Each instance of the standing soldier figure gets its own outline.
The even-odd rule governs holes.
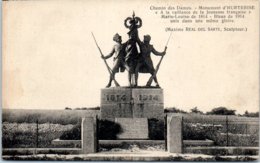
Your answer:
[[[102,56],[103,59],[107,59],[113,56],[114,53],[114,65],[111,71],[112,71],[111,75],[110,76],[109,82],[106,87],[110,87],[113,79],[114,79],[116,73],[120,71],[120,72],[124,72],[125,69],[124,64],[124,47],[123,49],[124,44],[122,44],[122,40],[121,36],[117,33],[116,33],[113,38],[113,42],[114,40],[116,43],[113,47],[111,52],[106,56]]]
[[[159,83],[158,83],[154,68],[153,63],[150,56],[151,52],[156,55],[158,56],[162,56],[166,54],[166,47],[164,51],[165,52],[159,52],[154,49],[153,45],[150,44],[151,37],[149,36],[151,35],[144,35],[144,39],[142,43],[138,38],[138,42],[141,47],[141,54],[139,57],[137,65],[135,69],[135,83],[137,87],[138,76],[138,72],[145,73],[149,73],[152,75],[154,75],[154,80],[156,84],[156,87],[159,87]]]

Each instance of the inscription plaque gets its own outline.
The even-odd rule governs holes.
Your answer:
[[[164,110],[163,97],[163,90],[159,88],[128,88],[117,87],[113,88],[106,88],[101,90],[101,119],[113,119],[117,117],[120,118],[153,118],[162,119]]]

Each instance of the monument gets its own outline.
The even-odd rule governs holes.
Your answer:
[[[138,30],[142,25],[142,19],[138,17],[133,13],[132,17],[127,17],[124,22],[125,27],[129,29],[128,35],[129,39],[124,43],[122,43],[122,38],[117,32],[114,36],[113,39],[116,43],[109,54],[104,56],[97,43],[93,34],[92,34],[98,48],[109,72],[110,76],[109,81],[105,89],[101,89],[101,105],[100,109],[101,113],[101,119],[109,120],[119,124],[122,128],[123,132],[119,135],[119,139],[148,139],[148,119],[154,118],[159,119],[163,119],[164,115],[164,103],[163,90],[159,85],[156,75],[160,66],[162,60],[166,52],[168,41],[163,52],[156,51],[152,45],[150,45],[151,36],[145,34],[143,42],[139,39]],[[128,70],[128,86],[120,86],[115,78],[115,74],[119,72],[124,72],[124,70]],[[138,86],[138,77],[139,73],[149,73],[152,75],[145,86]],[[161,58],[155,70],[150,55],[152,53],[161,57]],[[106,60],[114,55],[114,65],[112,69],[107,64]],[[115,87],[111,87],[112,81],[115,83]],[[153,80],[156,84],[155,86],[151,86]],[[137,51],[139,46],[140,52]]]

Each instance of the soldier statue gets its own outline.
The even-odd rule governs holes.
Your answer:
[[[151,57],[151,53],[152,53],[158,56],[164,56],[166,53],[166,47],[165,50],[163,52],[159,52],[154,49],[153,45],[150,44],[151,36],[149,35],[144,35],[144,38],[142,43],[138,38],[138,42],[140,46],[141,50],[141,54],[139,55],[137,64],[135,70],[135,84],[137,84],[138,80],[138,74],[139,72],[144,73],[149,73],[154,76],[153,79],[156,84],[156,87],[159,87],[159,84],[156,76],[155,71]],[[151,85],[146,85],[149,86]]]
[[[117,33],[116,33],[113,38],[113,42],[114,40],[116,43],[113,47],[110,53],[106,56],[100,56],[104,59],[107,59],[113,56],[114,54],[114,65],[111,71],[110,78],[108,83],[106,87],[110,87],[113,79],[114,79],[116,73],[120,71],[120,72],[124,72],[125,68],[124,57],[124,44],[122,44],[122,40],[121,36]]]
[[[129,37],[128,41],[122,44],[122,39],[120,35],[116,33],[112,39],[117,43],[113,47],[111,52],[108,55],[104,56],[103,55],[100,48],[97,43],[93,33],[91,33],[97,46],[100,52],[101,56],[105,63],[108,71],[110,74],[110,78],[108,83],[106,87],[110,87],[113,80],[116,86],[120,86],[114,77],[117,72],[124,72],[126,68],[128,72],[128,81],[130,87],[137,86],[138,80],[138,73],[149,73],[152,75],[145,86],[150,86],[153,80],[158,88],[159,84],[156,75],[160,66],[161,62],[166,52],[167,47],[171,34],[166,44],[164,52],[159,52],[154,49],[153,45],[150,44],[151,37],[148,35],[144,36],[143,42],[139,40],[138,33],[138,28],[142,27],[142,22],[141,18],[135,16],[134,11],[132,17],[127,17],[124,23],[125,27],[129,29],[128,35]],[[151,53],[152,53],[158,56],[162,56],[155,70],[151,57]],[[114,54],[114,65],[112,69],[107,65],[106,59],[111,58]],[[138,46],[140,50],[140,54],[138,51]]]

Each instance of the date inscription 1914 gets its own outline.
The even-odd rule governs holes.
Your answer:
[[[127,102],[127,99],[131,99],[129,97],[127,98],[127,96],[126,94],[105,94],[104,97],[106,98],[104,98],[106,102]],[[141,94],[135,97],[133,97],[134,99],[135,100],[143,102],[154,101],[154,102],[159,101],[159,97],[158,95],[148,94]]]

